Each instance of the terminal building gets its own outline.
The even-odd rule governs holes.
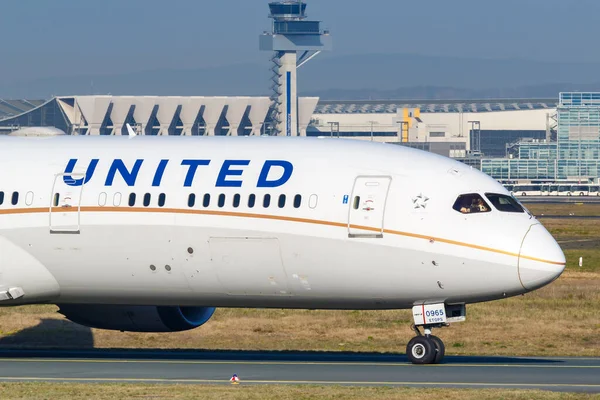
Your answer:
[[[267,97],[213,97],[191,96],[100,96],[66,96],[56,97],[46,101],[0,100],[0,132],[9,133],[24,127],[41,126],[57,127],[67,134],[80,135],[120,135],[126,133],[125,125],[129,124],[140,135],[251,135],[272,134],[273,124],[267,123],[271,100]],[[319,98],[301,97],[298,101],[298,124],[301,136],[305,133]]]
[[[332,101],[309,97],[298,97],[298,135],[377,141],[423,149],[456,159],[481,170],[502,182],[547,182],[552,181],[597,182],[600,174],[600,93],[561,93],[557,99],[518,99],[470,100]],[[0,100],[0,133],[9,133],[24,127],[39,126],[55,127],[68,134],[83,135],[118,135],[126,133],[125,124],[130,124],[139,134],[154,135],[272,135],[278,132],[268,114],[273,100],[267,97],[65,96],[46,100]]]
[[[499,100],[413,100],[391,101],[319,101],[307,132],[308,136],[328,136],[369,140],[401,144],[430,151],[453,158],[469,159],[472,165],[479,167],[481,155],[493,157],[505,157],[509,145],[523,138],[534,140],[550,140],[554,133],[557,99],[501,99]]]
[[[557,182],[564,181],[575,181],[583,183],[597,183],[600,175],[600,93],[560,93],[557,111],[557,135],[555,140],[541,141],[530,141],[522,140],[515,144],[513,152],[506,158],[482,158],[481,167],[482,171],[501,181]]]

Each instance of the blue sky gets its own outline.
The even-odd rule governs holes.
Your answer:
[[[269,27],[267,0],[2,0],[0,7],[0,83],[67,75],[108,74],[167,68],[177,69],[241,63],[265,63],[269,55],[258,51],[258,35]],[[324,27],[329,28],[334,36],[334,50],[328,57],[352,54],[385,53],[417,53],[426,55],[486,58],[522,58],[545,61],[560,58],[586,62],[600,62],[597,40],[600,36],[600,0],[505,0],[499,1],[477,0],[369,0],[307,0],[309,17],[324,21]]]

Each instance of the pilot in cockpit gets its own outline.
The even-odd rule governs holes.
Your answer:
[[[461,197],[460,202],[460,206],[459,211],[462,213],[474,213],[485,212],[489,211],[488,207],[483,200],[479,195],[465,195]]]
[[[487,212],[488,210],[481,197],[476,197],[478,198],[474,198],[472,204],[470,208],[470,212]]]

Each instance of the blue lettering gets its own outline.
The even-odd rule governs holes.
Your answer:
[[[158,166],[153,179],[152,186],[155,187],[160,186],[161,181],[164,173],[164,171],[169,161],[169,160],[165,159],[161,160]]]
[[[144,160],[138,159],[135,163],[131,173],[127,168],[124,163],[121,159],[115,159],[112,164],[109,170],[105,184],[105,186],[112,186],[116,172],[118,171],[125,182],[129,186],[134,186],[136,181],[139,170]]]
[[[233,166],[245,166],[249,165],[250,161],[248,160],[225,160],[223,164],[217,179],[216,187],[242,187],[242,181],[238,181],[226,180],[227,176],[241,176],[244,170],[231,170],[230,167]]]
[[[184,186],[187,187],[191,187],[198,166],[206,166],[210,164],[210,160],[183,160],[181,165],[185,165],[189,166],[187,174],[185,179]]]
[[[293,170],[293,166],[290,162],[282,160],[267,160],[264,164],[262,169],[257,183],[257,187],[272,188],[281,186],[287,182],[290,178],[292,174]],[[268,176],[270,171],[272,167],[279,167],[283,168],[283,172],[280,178],[275,180],[268,180]]]
[[[93,175],[99,161],[98,159],[92,159],[89,164],[85,174],[85,178],[75,179],[70,175],[65,174],[72,174],[78,159],[70,159],[66,167],[64,172],[63,179],[64,183],[70,186],[81,186],[89,181]]]

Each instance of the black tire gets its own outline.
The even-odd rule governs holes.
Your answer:
[[[581,192],[580,191],[579,196],[584,196],[584,194],[585,193]]]
[[[408,358],[411,363],[421,365],[426,364],[430,364],[434,361],[436,354],[436,347],[433,341],[427,337],[423,336],[418,336],[411,339],[407,345],[406,353]]]
[[[435,355],[433,363],[435,364],[439,364],[443,359],[445,354],[445,346],[443,342],[439,337],[432,335],[428,336],[433,342],[435,346],[436,350],[436,355]]]

